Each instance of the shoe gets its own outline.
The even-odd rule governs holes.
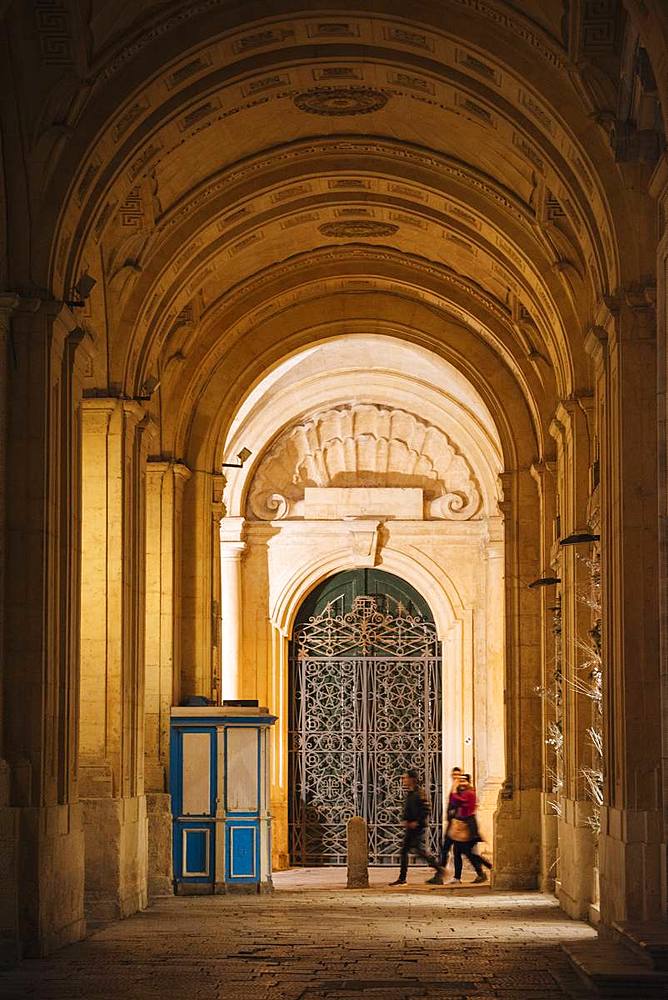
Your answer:
[[[444,878],[442,872],[437,872],[433,877],[427,880],[425,884],[438,885],[444,885]]]
[[[450,885],[461,885],[461,880],[462,879],[453,877],[449,880],[447,884]]]
[[[406,884],[406,880],[401,878],[399,878],[394,881],[388,884],[391,886],[404,885]]]
[[[480,884],[488,881],[487,875],[482,872],[478,875],[477,875],[472,884]]]

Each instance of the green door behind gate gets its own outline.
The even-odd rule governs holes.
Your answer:
[[[371,569],[343,572],[323,582],[305,601],[298,614],[291,643],[289,741],[290,802],[289,817],[291,862],[300,865],[334,865],[346,863],[346,824],[351,815],[364,815],[369,825],[370,862],[374,864],[396,864],[398,859],[402,797],[400,777],[409,766],[417,769],[433,804],[429,847],[435,850],[442,803],[441,656],[432,613],[421,595],[405,581],[383,571]]]
[[[375,569],[361,569],[342,572],[335,575],[326,580],[305,599],[297,615],[295,630],[312,616],[317,616],[323,613],[329,603],[334,602],[337,614],[351,612],[356,597],[377,596],[381,603],[387,603],[387,598],[393,599],[397,603],[401,603],[410,615],[418,615],[433,624],[433,616],[427,603],[415,588],[400,578],[387,572]]]

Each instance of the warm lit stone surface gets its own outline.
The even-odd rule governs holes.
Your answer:
[[[567,914],[599,921],[605,935],[616,922],[655,925],[668,917],[668,0],[205,0],[3,0],[0,11],[0,962],[17,954],[44,955],[81,937],[93,922],[128,915],[170,884],[169,709],[191,695],[256,699],[277,715],[270,771],[275,868],[289,863],[289,643],[299,606],[315,587],[339,571],[379,568],[414,586],[431,608],[443,648],[443,765],[472,772],[499,891],[554,887]],[[340,491],[335,505],[328,496],[309,510],[308,489]],[[423,504],[398,502],[396,490],[420,490]],[[99,964],[105,990],[124,980]]]
[[[221,998],[316,1000],[323,998],[369,997],[381,1000],[428,997],[522,1000],[554,1000],[568,996],[585,997],[558,945],[593,938],[593,930],[564,916],[552,898],[535,893],[496,893],[466,885],[457,890],[424,886],[427,869],[410,868],[407,888],[389,889],[385,884],[397,875],[395,869],[371,869],[369,891],[345,890],[345,869],[308,869],[275,875],[276,891],[272,897],[230,896],[161,899],[145,913],[107,927],[80,945],[64,950],[51,960],[24,963],[19,971],[0,979],[1,1000],[19,997],[53,1000],[137,998],[188,996],[202,1000]]]

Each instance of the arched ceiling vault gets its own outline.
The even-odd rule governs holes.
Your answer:
[[[395,248],[469,279],[511,313],[520,313],[536,328],[535,337],[557,371],[562,393],[579,380],[574,369],[582,365],[582,356],[566,348],[566,327],[576,327],[578,302],[586,293],[586,263],[577,252],[575,238],[564,219],[545,218],[542,226],[517,198],[477,176],[478,191],[467,195],[461,164],[436,157],[427,150],[395,142],[346,139],[347,154],[341,150],[342,139],[310,141],[277,151],[301,170],[270,186],[255,175],[253,193],[246,196],[231,184],[217,181],[224,194],[195,217],[188,211],[188,234],[172,218],[167,238],[154,252],[150,275],[137,270],[142,261],[116,261],[109,280],[115,295],[123,293],[126,301],[119,328],[127,327],[135,343],[117,359],[127,366],[121,377],[127,381],[150,366],[180,313],[198,298],[199,312],[212,313],[229,290],[252,280],[258,272],[283,264],[293,246],[302,253],[363,240]],[[408,158],[413,169],[409,180],[395,167]],[[360,167],[350,170],[351,157],[359,157]],[[382,175],[373,169],[377,163],[386,169]]]
[[[471,374],[502,425],[515,426],[508,413],[523,407],[535,457],[542,456],[555,400],[587,389],[589,376],[582,343],[601,297],[644,275],[644,250],[632,236],[640,204],[610,150],[607,120],[595,102],[607,89],[594,55],[586,62],[586,4],[547,0],[518,5],[496,0],[416,0],[407,18],[404,0],[313,1],[232,2],[78,4],[68,56],[49,77],[49,91],[36,87],[23,125],[31,156],[30,184],[38,210],[30,244],[32,280],[66,299],[83,272],[98,280],[82,317],[97,348],[88,388],[140,396],[148,378],[161,382],[150,407],[160,411],[163,453],[213,460],[234,407],[267,367],[311,341],[334,334],[320,323],[325,309],[365,331],[374,321],[469,367],[474,356],[482,367]],[[12,27],[18,44],[42,46],[18,5]],[[621,5],[611,38],[624,26]]]
[[[201,371],[209,374],[204,385],[197,371],[172,414],[177,422],[170,434],[168,414],[163,413],[161,422],[177,454],[186,456],[188,463],[199,468],[217,468],[224,459],[224,442],[233,417],[249,389],[282,360],[319,343],[352,334],[384,334],[428,350],[452,363],[469,381],[493,415],[507,468],[528,464],[549,446],[547,428],[540,420],[545,396],[535,374],[512,368],[501,360],[497,346],[484,340],[472,329],[425,301],[377,289],[358,290],[347,298],[343,313],[333,305],[336,297],[317,283],[322,293],[267,316],[262,324],[256,324],[254,338],[239,336],[227,348],[220,364],[202,358]]]

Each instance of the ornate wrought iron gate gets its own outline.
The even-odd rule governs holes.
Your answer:
[[[298,865],[338,865],[346,862],[346,823],[352,815],[362,815],[368,820],[370,864],[397,864],[400,857],[401,774],[411,766],[419,771],[432,804],[431,849],[435,851],[442,799],[441,732],[441,661],[435,624],[409,612],[389,595],[355,596],[350,612],[340,614],[331,602],[323,612],[296,628],[291,650],[290,671],[291,689],[289,731],[290,810],[289,815],[291,861]]]

